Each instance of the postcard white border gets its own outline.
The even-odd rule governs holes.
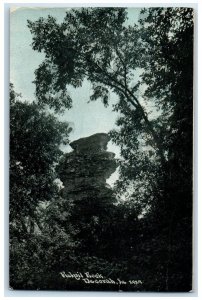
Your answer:
[[[132,297],[141,297],[142,300],[152,297],[156,297],[159,299],[167,298],[172,299],[185,298],[189,297],[189,299],[201,298],[202,294],[202,286],[198,286],[198,282],[202,282],[201,270],[199,266],[202,266],[201,261],[202,246],[199,231],[202,227],[201,214],[202,198],[200,185],[201,179],[201,173],[200,168],[202,159],[198,154],[202,153],[201,139],[199,135],[202,131],[201,118],[202,113],[201,94],[201,87],[200,82],[198,85],[198,79],[202,78],[201,73],[200,66],[202,66],[201,55],[202,51],[201,46],[202,14],[202,9],[201,0],[195,1],[147,1],[134,1],[128,0],[125,2],[117,0],[115,1],[111,0],[110,2],[106,0],[98,1],[81,1],[83,0],[66,1],[60,0],[60,4],[55,1],[43,1],[42,4],[40,0],[19,2],[15,1],[1,0],[0,5],[0,10],[1,16],[0,20],[1,34],[0,36],[1,40],[0,46],[1,60],[0,64],[2,68],[1,87],[0,91],[1,95],[0,108],[1,117],[0,118],[0,135],[2,143],[0,149],[1,175],[0,186],[0,211],[1,233],[2,243],[0,249],[0,268],[1,272],[0,289],[0,294],[1,298],[10,297],[14,298],[25,297],[33,298],[37,297],[44,299],[51,297],[57,298],[64,297],[71,299],[87,297],[94,298],[104,298],[108,299],[114,297],[125,299]],[[194,126],[195,130],[194,137],[195,144],[194,159],[194,164],[195,168],[194,173],[194,234],[195,238],[194,243],[195,252],[194,259],[194,266],[195,278],[194,282],[195,288],[195,292],[191,293],[137,293],[129,292],[125,293],[111,292],[76,292],[28,291],[12,291],[8,290],[8,203],[8,155],[9,151],[8,138],[9,118],[8,101],[9,67],[9,18],[8,11],[10,6],[42,7],[87,6],[131,6],[135,7],[154,6],[186,6],[193,7],[196,13],[195,32],[196,41],[195,42],[195,66],[194,70],[195,100],[195,115]]]

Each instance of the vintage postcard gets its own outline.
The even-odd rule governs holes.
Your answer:
[[[193,252],[192,240],[193,236],[193,197],[192,193],[193,151],[193,46],[194,12],[192,8],[180,7],[38,7],[12,7],[10,11],[10,195],[9,234],[10,238],[9,271],[9,289],[18,290],[159,292],[189,292],[193,290],[193,274],[192,270]]]

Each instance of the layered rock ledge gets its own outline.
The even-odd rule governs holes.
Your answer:
[[[86,199],[94,201],[108,201],[112,194],[112,191],[106,183],[106,181],[116,169],[117,165],[116,163],[115,154],[107,151],[107,145],[110,139],[106,133],[98,133],[88,137],[82,138],[75,141],[70,144],[73,150],[72,152],[65,154],[59,166],[58,171],[61,181],[63,182],[64,188],[62,192],[64,198],[69,197],[74,201],[78,201]]]

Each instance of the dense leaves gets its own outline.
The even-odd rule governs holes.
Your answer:
[[[39,110],[38,106],[34,103],[30,104],[20,101],[15,96],[14,98],[15,93],[11,84],[10,128],[10,175],[11,195],[10,200],[12,209],[10,213],[11,220],[16,219],[20,216],[26,216],[34,213],[35,209],[39,202],[43,202],[51,200],[54,196],[57,189],[57,185],[52,182],[56,179],[53,166],[58,160],[62,153],[58,146],[62,143],[67,143],[68,141],[67,137],[69,132],[69,128],[68,123],[62,123],[57,121],[55,117]]]
[[[54,166],[58,161],[62,153],[59,147],[61,143],[67,143],[70,129],[68,123],[60,123],[54,116],[41,111],[36,103],[32,103],[22,102],[19,95],[14,92],[12,83],[10,89],[10,217],[10,241],[11,245],[10,250],[10,284],[12,288],[27,288],[31,287],[40,288],[39,283],[41,279],[49,269],[52,256],[62,244],[67,246],[67,252],[70,251],[73,243],[69,235],[74,233],[71,227],[65,228],[59,226],[54,219],[54,214],[60,212],[58,219],[68,218],[71,207],[71,202],[64,204],[59,194],[59,189],[55,180],[57,177]],[[46,252],[47,263],[43,260]],[[53,260],[52,265],[59,263]],[[57,261],[57,254],[55,258]]]
[[[119,178],[115,184],[114,191],[117,201],[115,206],[111,202],[103,217],[104,207],[96,207],[94,212],[90,201],[85,203],[85,209],[89,215],[89,223],[82,214],[84,207],[77,205],[70,198],[65,200],[55,191],[53,166],[59,158],[58,145],[65,137],[65,125],[57,122],[50,116],[38,111],[38,105],[15,102],[15,92],[11,90],[11,127],[14,123],[11,142],[11,200],[12,206],[11,217],[15,220],[14,227],[17,233],[22,226],[21,220],[27,216],[33,218],[37,215],[43,228],[38,235],[29,230],[37,245],[36,253],[47,251],[46,261],[40,274],[53,274],[46,278],[42,286],[35,273],[31,285],[25,279],[28,269],[34,269],[31,261],[28,265],[21,263],[23,270],[16,268],[23,278],[17,287],[22,287],[22,282],[26,282],[25,288],[86,289],[78,285],[65,286],[64,281],[54,278],[53,269],[60,272],[62,266],[75,272],[88,270],[130,280],[135,276],[145,283],[140,287],[125,287],[125,290],[158,291],[188,291],[192,289],[192,145],[193,79],[193,12],[190,8],[154,8],[141,10],[139,25],[127,25],[127,9],[119,8],[88,8],[72,9],[67,12],[64,20],[60,25],[51,15],[47,19],[41,18],[35,22],[27,22],[33,37],[33,49],[45,53],[45,59],[35,72],[36,95],[39,107],[43,107],[47,104],[56,111],[71,107],[72,103],[67,91],[67,86],[80,87],[86,78],[92,85],[91,101],[100,99],[106,107],[110,100],[109,93],[113,93],[118,97],[114,109],[120,115],[116,123],[117,129],[110,132],[111,140],[120,147],[121,157],[119,161]],[[15,256],[28,251],[25,245],[15,245]],[[54,200],[47,208],[39,206],[39,201]],[[40,266],[40,255],[36,255]],[[14,195],[18,195],[14,202]]]
[[[140,77],[143,103],[148,109],[148,115],[154,131],[158,137],[158,148],[160,142],[160,155],[163,154],[163,158],[159,161],[155,147],[151,138],[147,135],[147,131],[137,111],[132,113],[121,104],[117,108],[122,114],[117,123],[121,130],[111,132],[112,139],[121,146],[121,152],[123,159],[120,160],[120,177],[116,185],[119,193],[124,191],[130,202],[141,203],[143,218],[149,225],[142,223],[142,232],[145,236],[140,241],[139,246],[142,253],[149,246],[150,259],[154,264],[152,268],[156,275],[155,282],[148,276],[148,281],[153,284],[148,285],[148,289],[153,289],[154,284],[158,290],[191,290],[192,250],[192,134],[193,112],[193,14],[192,9],[176,8],[157,8],[142,11],[141,28],[141,45],[143,52],[140,64],[143,71]],[[150,236],[146,238],[144,230],[150,231]],[[146,260],[143,259],[142,266],[146,269]]]

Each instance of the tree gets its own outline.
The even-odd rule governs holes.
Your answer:
[[[145,93],[145,97],[152,100],[161,112],[160,116],[156,120],[159,127],[159,134],[167,159],[164,170],[166,181],[163,192],[164,202],[164,208],[159,205],[159,197],[157,197],[158,212],[164,217],[164,235],[168,249],[166,270],[167,276],[167,288],[191,290],[192,258],[192,177],[193,117],[193,10],[189,8],[159,8],[157,9],[148,9],[146,18],[142,20],[144,36],[143,42],[147,50],[147,55],[152,59],[144,59],[142,66],[145,70],[142,77],[143,82],[147,85]]]
[[[41,18],[35,22],[28,21],[28,26],[33,36],[33,49],[40,52],[45,51],[46,58],[36,71],[36,93],[39,103],[48,103],[51,107],[55,106],[57,108],[63,106],[67,107],[71,105],[71,99],[63,97],[67,93],[66,86],[68,83],[76,87],[80,87],[85,77],[92,83],[93,89],[91,100],[96,100],[100,97],[104,104],[108,104],[109,91],[112,91],[119,96],[119,104],[134,114],[138,113],[145,126],[147,133],[153,140],[154,146],[158,152],[160,159],[164,161],[164,156],[159,138],[147,116],[145,109],[136,96],[136,92],[139,86],[138,82],[134,83],[136,76],[135,71],[140,65],[139,48],[140,50],[140,33],[137,26],[125,26],[127,15],[126,10],[122,8],[83,8],[78,10],[74,9],[67,13],[63,23],[59,26],[54,18],[49,16],[47,20]]]
[[[28,21],[28,26],[33,36],[33,50],[44,51],[46,58],[35,72],[36,93],[39,103],[48,103],[51,107],[55,106],[57,110],[64,105],[67,107],[72,104],[70,98],[64,103],[63,95],[67,92],[66,88],[68,84],[72,85],[76,87],[80,86],[85,78],[92,83],[93,92],[91,96],[92,101],[101,98],[105,106],[107,105],[110,91],[114,93],[118,96],[118,103],[113,108],[121,113],[123,117],[118,120],[117,125],[121,127],[121,131],[116,135],[114,131],[111,134],[113,141],[121,146],[123,144],[122,154],[124,161],[121,165],[121,174],[124,174],[124,167],[128,158],[124,157],[125,146],[128,150],[129,148],[126,144],[126,139],[131,145],[134,152],[137,153],[136,149],[140,150],[136,160],[132,165],[137,171],[138,177],[142,167],[142,177],[145,182],[145,173],[143,170],[143,164],[147,169],[148,161],[151,170],[156,170],[154,175],[147,179],[149,185],[151,181],[156,174],[161,172],[161,168],[165,161],[165,153],[160,138],[158,128],[155,124],[155,120],[149,119],[147,108],[141,99],[138,99],[137,95],[140,84],[136,74],[140,69],[142,60],[140,53],[142,49],[142,43],[141,32],[137,26],[126,26],[127,13],[126,9],[120,8],[84,8],[80,9],[73,9],[67,13],[63,23],[59,25],[54,18],[49,16],[46,20],[42,18],[35,22]],[[136,162],[141,159],[140,168],[136,168],[138,163]],[[142,147],[146,156],[142,159],[142,151]],[[132,175],[134,180],[136,179],[134,175],[135,173],[133,168]],[[154,158],[152,163],[150,158],[150,154]],[[127,122],[127,128],[122,124]]]
[[[140,60],[142,69],[141,82],[143,89],[143,98],[147,104],[151,103],[155,107],[156,115],[150,114],[154,128],[158,135],[165,157],[165,162],[159,167],[157,163],[156,152],[151,149],[151,141],[146,137],[138,145],[137,130],[145,136],[145,129],[140,127],[138,121],[128,117],[128,113],[123,111],[120,120],[120,130],[112,132],[114,140],[121,146],[121,152],[124,159],[120,162],[121,176],[117,183],[118,191],[130,191],[129,198],[131,202],[144,204],[147,212],[141,231],[144,237],[139,244],[139,251],[145,254],[145,249],[149,248],[149,254],[153,253],[150,261],[155,262],[152,268],[158,279],[155,285],[160,290],[191,290],[192,274],[192,170],[193,90],[193,13],[192,9],[178,8],[157,8],[142,11],[141,29],[142,49],[146,49]],[[149,231],[149,237],[144,233]],[[151,277],[148,282],[153,282]],[[144,269],[148,269],[146,263]],[[153,289],[152,285],[147,288]],[[144,226],[148,222],[147,228]]]
[[[71,100],[68,96],[61,101],[66,92],[66,85],[80,86],[85,78],[92,83],[93,92],[91,96],[92,101],[101,98],[105,106],[109,102],[109,92],[117,94],[117,103],[113,108],[121,113],[117,123],[119,130],[111,132],[112,140],[120,146],[122,158],[120,162],[120,178],[116,185],[117,195],[128,199],[129,210],[138,212],[141,226],[138,236],[150,232],[138,242],[139,265],[144,261],[146,269],[150,262],[154,261],[150,275],[145,274],[149,281],[155,272],[157,282],[152,282],[147,289],[155,288],[162,291],[167,290],[183,290],[191,289],[191,243],[192,197],[192,105],[193,45],[193,17],[191,9],[183,8],[163,8],[147,9],[143,11],[140,26],[134,25],[126,25],[127,10],[122,8],[86,8],[72,10],[67,13],[63,23],[59,25],[54,18],[49,16],[47,20],[41,18],[35,22],[27,22],[33,36],[33,49],[44,52],[47,57],[35,72],[36,95],[40,104],[48,104],[58,110],[63,106],[67,107],[71,106]],[[150,243],[149,252],[150,258],[147,263],[140,254]],[[181,264],[188,267],[181,270],[177,259],[181,249],[184,254]],[[135,240],[131,239],[130,247],[134,248]],[[178,225],[180,219],[183,226]],[[137,78],[137,73],[142,75]]]
[[[59,193],[59,188],[55,181],[57,174],[55,171],[55,166],[63,152],[59,149],[60,144],[68,142],[68,136],[70,128],[68,123],[59,122],[54,116],[40,109],[36,103],[32,103],[22,102],[19,94],[15,93],[12,83],[10,86],[10,217],[10,284],[11,288],[20,289],[25,288],[41,288],[41,278],[44,277],[44,287],[51,286],[53,279],[54,267],[63,265],[68,256],[74,256],[74,248],[75,244],[72,239],[74,234],[74,230],[68,222],[72,206],[72,202],[64,202]],[[63,250],[63,257],[61,257],[61,251],[58,255],[58,248]]]
[[[68,142],[69,127],[68,123],[59,122],[54,116],[40,110],[39,109],[36,103],[27,104],[29,103],[19,101],[17,95],[14,91],[11,84],[10,127],[10,200],[11,207],[10,216],[10,220],[21,222],[21,226],[25,228],[26,226],[23,220],[22,216],[25,218],[29,216],[34,218],[35,209],[40,202],[50,201],[58,191],[57,184],[53,182],[56,178],[56,175],[54,171],[54,166],[63,152],[59,148],[59,144]],[[34,229],[28,226],[30,230]]]

